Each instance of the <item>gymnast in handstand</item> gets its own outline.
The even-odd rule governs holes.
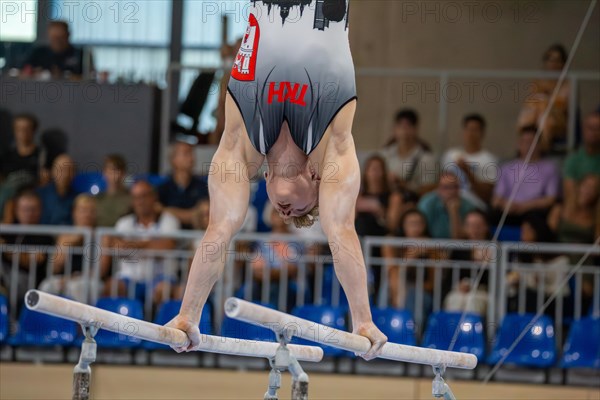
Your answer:
[[[298,227],[309,227],[319,218],[333,253],[336,273],[349,301],[354,333],[367,337],[372,343],[371,349],[361,356],[369,360],[378,355],[387,338],[373,323],[368,299],[366,271],[359,240],[354,227],[355,205],[360,185],[360,171],[351,130],[356,107],[356,88],[353,62],[348,41],[348,18],[349,6],[347,0],[289,0],[281,1],[253,0],[250,6],[249,24],[232,70],[225,107],[226,119],[224,133],[214,157],[209,177],[210,211],[209,225],[193,260],[180,313],[169,325],[187,332],[191,344],[186,348],[175,348],[179,352],[192,350],[201,340],[198,326],[202,309],[214,284],[221,274],[230,241],[244,221],[249,203],[250,181],[266,160],[267,168],[265,175],[269,199],[281,216]]]

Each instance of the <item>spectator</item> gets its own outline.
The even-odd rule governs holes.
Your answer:
[[[96,200],[97,206],[97,222],[98,226],[113,227],[118,219],[130,212],[131,208],[131,199],[124,183],[126,175],[126,161],[121,155],[115,154],[111,154],[105,158],[103,170],[103,176],[107,185],[106,190],[98,195]]]
[[[268,281],[269,291],[268,303],[278,306],[281,278],[282,274],[287,274],[287,291],[286,306],[289,311],[295,306],[298,287],[296,279],[297,271],[297,263],[303,252],[302,245],[298,243],[274,238],[273,240],[261,241],[256,244],[256,256],[252,257],[250,262],[253,274],[252,291],[254,301],[261,301],[262,288]],[[290,234],[289,227],[274,207],[269,204],[264,211],[265,221],[271,228],[274,235]],[[245,290],[242,286],[240,294]]]
[[[563,83],[559,90],[558,95],[552,105],[542,130],[542,135],[540,139],[540,148],[545,152],[552,150],[552,147],[556,139],[562,139],[566,136],[567,128],[570,85],[567,81]],[[532,125],[540,126],[542,117],[550,103],[550,100],[557,84],[558,78],[553,78],[549,79],[540,79],[533,82],[533,93],[529,94],[524,104],[518,119],[518,128],[520,129]],[[563,69],[568,57],[567,51],[561,44],[554,44],[544,53],[543,60],[543,69],[548,72],[554,72],[558,74]]]
[[[489,269],[489,264],[493,261],[494,255],[494,251],[493,247],[480,244],[474,244],[471,248],[467,249],[453,250],[450,255],[450,259],[454,261],[462,261],[473,263],[470,268],[461,268],[458,276],[459,281],[452,285],[452,289],[444,299],[444,309],[447,311],[464,311],[473,312],[486,317],[488,293],[487,291],[488,281],[488,271],[484,272],[474,295],[470,302],[468,300],[470,292],[475,282],[476,276],[480,268]],[[479,210],[472,210],[465,217],[463,230],[465,234],[465,239],[473,241],[482,242],[490,240],[490,226],[486,214]]]
[[[105,287],[105,295],[109,295],[114,291],[120,296],[125,296],[130,286],[135,288],[135,297],[144,298],[146,293],[146,283],[152,284],[153,302],[158,305],[163,301],[164,285],[168,283],[174,290],[174,275],[168,271],[169,265],[155,256],[147,256],[143,254],[143,250],[171,250],[175,248],[176,241],[168,238],[153,238],[152,233],[176,233],[180,227],[179,221],[172,215],[165,211],[159,212],[156,206],[158,198],[154,189],[147,181],[139,181],[131,187],[131,194],[133,209],[133,214],[126,215],[117,221],[115,229],[124,234],[131,233],[138,234],[129,238],[123,236],[108,238],[103,242],[103,247],[120,250],[127,249],[126,257],[122,257],[114,274]],[[111,259],[106,253],[102,258],[102,268],[101,275],[105,277],[110,275]],[[128,257],[132,254],[129,250],[134,251],[135,257]]]
[[[556,234],[559,241],[566,243],[578,243],[591,244],[595,242],[596,238],[600,236],[600,175],[587,175],[577,186],[575,193],[575,201],[571,203],[559,204],[555,205],[549,215],[549,225]]]
[[[90,257],[91,249],[83,247],[85,238],[80,234],[60,234],[56,240],[52,276],[46,278],[39,286],[40,290],[58,295],[62,294],[79,302],[88,303],[88,289],[97,294],[99,290],[98,282],[90,276],[82,276],[83,271],[84,257]],[[84,228],[94,228],[96,224],[96,202],[94,197],[86,194],[81,194],[74,200],[73,215],[74,226]]]
[[[414,314],[422,312],[424,316],[432,311],[433,304],[434,268],[425,268],[425,274],[422,284],[423,307],[419,310],[416,309],[417,283],[416,269],[423,266],[414,265],[420,260],[439,260],[442,255],[435,249],[406,241],[406,245],[400,248],[396,247],[384,246],[381,253],[389,260],[385,264],[389,264],[388,275],[390,301],[391,307],[410,309]],[[428,231],[426,216],[416,209],[408,211],[402,216],[398,236],[408,239],[419,240],[431,238]],[[390,260],[394,258],[403,260],[400,265],[396,265]]]
[[[457,239],[463,237],[462,225],[466,214],[476,208],[473,204],[461,195],[459,187],[459,180],[457,176],[449,172],[445,172],[441,175],[437,190],[422,197],[419,202],[418,207],[425,217],[433,238],[448,238]]]
[[[524,284],[526,288],[525,303],[525,312],[536,313],[542,304],[538,304],[538,291],[541,285],[544,289],[543,297],[545,301],[557,291],[564,297],[569,296],[570,290],[568,285],[561,286],[570,264],[567,256],[559,256],[541,252],[517,254],[516,262],[521,264],[518,269],[522,270],[532,264],[545,266],[545,271],[524,273],[514,270],[509,273],[506,280],[508,287],[508,312],[515,312],[519,311],[519,286]],[[524,216],[521,228],[521,241],[529,244],[542,243],[555,243],[555,238],[545,219],[539,213],[531,213]],[[547,315],[554,316],[554,300],[546,310]]]
[[[355,220],[356,230],[359,236],[382,236],[386,235],[388,230],[387,223],[388,219],[386,218],[390,202],[391,191],[389,187],[387,169],[385,161],[382,157],[376,155],[370,157],[365,164],[362,180],[362,187],[356,203],[356,210],[357,214]]]
[[[558,169],[552,161],[543,159],[540,147],[535,145],[529,165],[525,165],[524,161],[530,149],[534,144],[535,136],[538,129],[534,126],[528,126],[521,129],[518,141],[518,158],[503,164],[500,170],[500,176],[494,191],[493,207],[496,215],[500,215],[508,205],[508,201],[515,187],[522,181],[508,211],[507,224],[520,226],[524,214],[534,212],[540,213],[545,215],[558,199],[560,192],[560,178]]]
[[[57,157],[52,166],[51,175],[52,179],[50,183],[38,189],[38,193],[42,200],[43,208],[41,222],[42,224],[57,225],[72,225],[72,208],[75,194],[72,188],[72,184],[75,173],[75,163],[68,155],[64,154]]]
[[[0,272],[0,286],[6,287],[10,290],[17,290],[17,296],[19,303],[29,288],[29,274],[34,272],[37,281],[33,282],[36,287],[44,277],[48,251],[44,246],[52,246],[54,240],[50,237],[45,235],[29,234],[3,234],[0,238],[0,242],[4,244],[22,246],[22,248],[17,248],[18,252],[9,250],[2,252],[2,266]],[[39,225],[42,213],[42,205],[40,197],[32,189],[22,189],[15,198],[15,222],[19,225]],[[14,257],[18,257],[17,264],[17,288],[11,288],[11,271]],[[30,270],[33,265],[36,271]],[[27,246],[35,246],[28,249]]]
[[[30,181],[37,182],[39,178],[41,165],[42,151],[35,141],[35,135],[38,128],[38,121],[36,117],[31,114],[17,114],[13,120],[14,148],[3,153],[0,162],[0,173],[3,177],[7,177],[11,174],[16,173],[20,173],[28,175]]]
[[[84,75],[84,66],[85,62],[83,49],[74,47],[70,42],[70,33],[68,23],[63,21],[50,21],[47,32],[49,44],[35,48],[25,62],[22,71],[23,76],[38,75],[44,71],[49,71],[54,78],[68,77],[70,75],[77,77]],[[93,68],[90,56],[89,67],[91,72]]]
[[[14,202],[11,200],[20,189],[35,184],[39,181],[41,166],[41,160],[43,156],[41,149],[35,142],[35,135],[38,125],[38,121],[36,117],[30,114],[19,114],[14,117],[12,124],[13,128],[14,148],[5,148],[1,150],[0,159],[0,211],[3,223],[12,223],[14,214]]]
[[[172,149],[171,158],[172,173],[164,183],[158,189],[160,202],[167,212],[177,217],[184,229],[191,229],[194,214],[199,203],[202,199],[208,198],[208,191],[207,184],[199,177],[194,175],[195,156],[194,155],[194,146],[184,142],[175,142]]]
[[[463,148],[458,147],[448,150],[443,157],[442,164],[445,171],[449,170],[456,173],[460,179],[460,185],[464,195],[468,198],[480,208],[484,209],[491,200],[495,181],[497,177],[498,158],[483,148],[483,140],[485,136],[486,122],[484,118],[478,114],[471,114],[464,117],[463,122]]]
[[[583,179],[586,175],[591,174],[600,175],[600,109],[586,116],[583,125],[583,146],[575,153],[570,155],[565,162],[564,171],[564,189],[565,203],[573,203],[577,183]]]
[[[435,187],[436,175],[436,165],[434,157],[425,147],[420,139],[418,130],[419,120],[415,111],[409,109],[405,109],[398,112],[395,122],[393,139],[391,144],[382,151],[382,154],[385,159],[390,172],[390,176],[395,188],[400,190],[404,189],[413,191],[420,195],[426,193]]]

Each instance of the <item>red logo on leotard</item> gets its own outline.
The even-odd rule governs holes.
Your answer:
[[[252,81],[255,79],[256,65],[256,61],[260,36],[260,28],[257,20],[253,14],[250,14],[249,23],[240,48],[235,60],[232,70],[231,76],[236,79],[242,81]]]
[[[304,84],[285,82],[270,82],[269,87],[268,104],[272,104],[275,98],[277,102],[282,103],[289,100],[291,104],[296,104],[302,106],[306,106],[305,97],[308,89],[308,85]]]

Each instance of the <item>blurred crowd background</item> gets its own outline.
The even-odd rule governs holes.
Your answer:
[[[53,18],[35,28],[45,40],[3,43],[2,83],[8,94],[0,103],[2,142],[0,165],[0,215],[4,228],[19,226],[25,230],[0,234],[1,245],[29,246],[27,252],[4,246],[0,274],[0,295],[20,299],[27,289],[33,287],[89,302],[91,290],[101,297],[127,297],[150,303],[153,313],[166,301],[181,299],[185,282],[184,269],[171,275],[160,269],[158,257],[140,260],[139,254],[182,249],[193,251],[196,241],[182,245],[178,233],[198,230],[198,239],[208,224],[211,200],[207,186],[210,156],[223,131],[225,84],[245,24],[234,18],[221,18],[220,12],[208,23],[193,22],[194,12],[208,12],[204,1],[171,7],[170,1],[158,1],[140,11],[141,23],[117,25],[123,29],[115,39],[109,24]],[[567,34],[543,33],[545,40],[530,57],[539,67],[528,72],[526,96],[518,96],[517,113],[495,112],[494,105],[473,103],[463,112],[446,117],[451,123],[442,128],[455,139],[441,143],[429,132],[436,117],[426,107],[406,101],[398,107],[372,108],[370,97],[388,90],[361,89],[371,77],[359,78],[359,111],[356,131],[363,184],[356,205],[356,228],[360,237],[384,237],[447,244],[403,247],[401,240],[368,248],[386,269],[369,265],[372,301],[426,317],[435,311],[460,312],[466,310],[485,319],[490,305],[492,283],[487,271],[478,283],[473,271],[487,268],[495,256],[490,248],[468,245],[492,240],[523,244],[592,245],[600,236],[600,105],[598,95],[579,98],[578,82],[567,79],[549,103],[571,50],[558,40],[575,35],[575,24]],[[235,253],[254,254],[239,265],[251,272],[234,284],[233,293],[290,310],[300,305],[323,302],[323,291],[316,282],[324,278],[313,263],[299,267],[299,255],[325,254],[326,245],[306,242],[323,238],[319,225],[303,232],[285,224],[268,203],[263,179],[253,179],[251,204],[242,232],[260,234],[257,239],[238,242]],[[136,140],[116,145],[112,138],[86,138],[87,146],[76,140],[87,129],[112,119],[108,111],[74,125],[79,130],[71,133],[44,120],[61,115],[36,112],[41,104],[50,102],[47,94],[32,102],[29,84],[51,82],[124,86],[149,85],[162,91],[158,101],[170,118],[162,117],[160,135],[155,128],[130,134],[144,136],[145,143],[136,147]],[[517,254],[510,262],[545,266],[547,272],[527,274],[516,270],[494,271],[493,284],[505,287],[504,312],[531,313],[559,289],[564,329],[575,316],[600,313],[599,274],[589,274],[561,289],[559,283],[580,258],[568,251]],[[112,227],[114,234],[102,234],[100,249],[138,249],[137,261],[113,251],[98,251],[97,279],[91,280],[84,265],[86,254],[73,250],[83,246],[85,236],[75,231],[59,234],[39,233],[38,225],[91,229]],[[191,75],[173,66],[173,44],[169,50],[169,37],[178,32],[178,62],[202,66]],[[359,63],[372,44],[361,42],[360,33],[350,37],[353,47],[359,47]],[[576,64],[598,70],[598,48]],[[459,265],[455,272],[435,270],[444,260]],[[184,21],[183,28],[169,27],[164,14]],[[598,254],[586,258],[584,265],[597,268],[600,264]],[[391,127],[373,136],[365,127]],[[476,293],[467,306],[466,298],[477,283]],[[136,11],[116,2],[121,13]],[[513,129],[499,133],[498,122]],[[545,314],[555,317],[554,301]],[[16,105],[9,103],[20,96],[28,99]],[[86,152],[95,158],[88,163],[81,158]],[[360,111],[363,104],[370,114],[366,119]],[[450,246],[448,241],[465,244],[465,248]],[[344,302],[338,298],[333,305],[343,308]],[[154,264],[150,278],[145,269]],[[168,89],[175,80],[179,89]],[[544,125],[539,124],[548,108]],[[43,5],[63,3],[39,1]],[[382,3],[371,7],[385,9]]]

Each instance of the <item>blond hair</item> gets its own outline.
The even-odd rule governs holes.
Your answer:
[[[319,215],[319,209],[317,205],[313,209],[303,216],[291,218],[296,228],[311,228],[318,219]]]

